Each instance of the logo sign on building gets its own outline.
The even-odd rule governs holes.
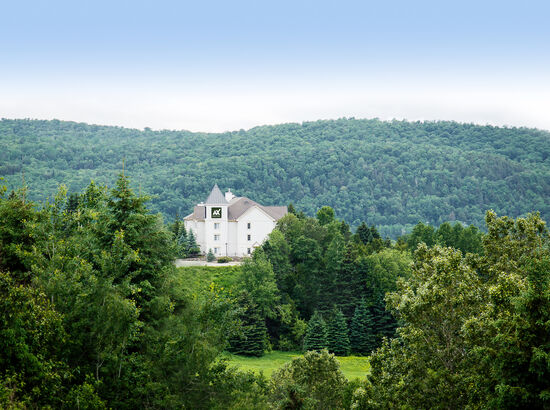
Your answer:
[[[214,218],[221,218],[222,216],[222,208],[218,207],[215,207],[211,208],[211,217]]]

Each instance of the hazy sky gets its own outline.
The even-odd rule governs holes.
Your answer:
[[[550,2],[546,1],[368,1],[190,1],[54,1],[0,1],[0,117],[58,119],[141,128],[219,131],[247,128],[257,125],[343,117],[424,120],[441,119],[550,129]]]

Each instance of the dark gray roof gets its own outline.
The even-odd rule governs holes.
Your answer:
[[[205,202],[205,204],[228,204],[227,200],[226,200],[224,195],[219,188],[217,184],[215,184],[211,192]]]

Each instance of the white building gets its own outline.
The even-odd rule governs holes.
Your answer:
[[[245,197],[235,197],[230,190],[223,195],[216,183],[206,201],[195,206],[193,213],[184,218],[184,223],[187,230],[192,229],[202,253],[207,253],[211,248],[216,256],[245,256],[251,254],[255,247],[260,246],[274,228],[277,221],[287,213],[287,206],[263,206]]]

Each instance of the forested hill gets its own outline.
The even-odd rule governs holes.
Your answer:
[[[214,183],[267,205],[293,204],[310,215],[323,205],[332,205],[338,217],[356,226],[362,221],[376,225],[383,235],[398,236],[420,221],[436,225],[447,220],[457,220],[482,226],[485,210],[492,208],[498,213],[514,217],[538,209],[546,220],[550,220],[550,132],[524,128],[505,128],[448,122],[418,122],[345,119],[276,125],[223,133],[195,133],[184,131],[156,131],[92,125],[64,121],[16,120],[3,119],[0,123],[0,174],[10,188],[20,187],[23,176],[32,199],[41,200],[53,195],[58,184],[65,183],[71,191],[79,192],[92,180],[112,186],[125,158],[125,171],[137,189],[155,196],[151,206],[170,219],[177,213],[189,213],[193,205],[206,197]]]

